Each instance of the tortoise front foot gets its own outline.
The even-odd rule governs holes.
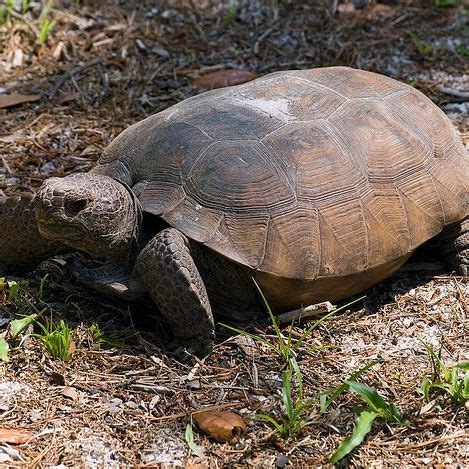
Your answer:
[[[461,275],[469,275],[469,217],[459,222],[451,225],[446,228],[441,235],[442,243],[442,251],[445,258],[450,267],[454,269]]]
[[[156,305],[169,324],[179,347],[171,347],[176,351],[182,352],[186,350],[191,354],[203,356],[211,352],[214,340],[214,321],[205,286],[191,255],[187,238],[175,228],[169,228],[160,232],[149,242],[138,256],[136,268],[139,275]]]

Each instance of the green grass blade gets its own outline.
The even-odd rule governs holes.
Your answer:
[[[268,422],[273,425],[278,432],[279,434],[284,435],[286,431],[285,426],[281,424],[276,420],[272,417],[266,414],[255,414],[255,417],[264,421]]]
[[[341,460],[362,443],[367,434],[371,431],[373,421],[377,418],[379,414],[375,412],[365,410],[361,412],[358,418],[357,423],[350,437],[345,439],[339,446],[335,453],[330,457],[329,461],[333,464],[335,464]]]
[[[9,354],[9,345],[4,338],[0,338],[0,361],[7,362],[9,361],[8,352]]]
[[[14,339],[17,337],[24,331],[32,324],[36,321],[40,314],[35,313],[29,315],[22,318],[11,321],[10,326],[10,333],[12,338]]]
[[[196,444],[194,440],[193,430],[192,425],[188,423],[185,430],[185,440],[191,452],[195,454],[195,455],[199,457],[203,456],[204,452],[204,448],[201,446]]]
[[[380,396],[376,390],[365,384],[357,381],[351,381],[347,383],[350,391],[358,394],[364,401],[374,412],[382,414],[387,412],[388,406],[385,400]]]
[[[303,376],[298,364],[295,358],[293,356],[290,361],[292,367],[294,378],[295,376],[298,386],[298,396],[300,401],[304,400],[303,399]]]
[[[466,401],[469,399],[469,371],[466,371],[464,375],[463,382],[463,400]]]
[[[292,378],[292,373],[289,371],[284,371],[282,374],[282,389],[281,391],[282,401],[284,405],[286,415],[289,421],[293,419],[294,410],[292,398],[291,382]]]
[[[364,366],[358,370],[351,374],[349,378],[331,392],[324,393],[320,393],[319,397],[320,401],[320,411],[321,413],[325,412],[330,405],[343,393],[348,390],[349,386],[346,382],[350,382],[354,381],[375,365],[382,362],[382,360],[377,359]]]
[[[453,366],[456,367],[460,369],[465,371],[469,371],[469,361],[465,361],[458,363]]]
[[[259,293],[266,308],[278,339],[278,343],[284,357],[288,359],[289,355],[288,351],[290,350],[285,342],[285,339],[277,322],[274,314],[265,296],[260,287],[253,277],[253,281]]]

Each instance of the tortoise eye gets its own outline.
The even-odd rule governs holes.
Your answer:
[[[65,214],[69,217],[74,217],[78,215],[87,205],[87,201],[84,199],[76,199],[74,200],[66,200],[64,204],[64,208]]]

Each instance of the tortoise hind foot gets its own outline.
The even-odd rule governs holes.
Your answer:
[[[214,321],[205,286],[191,254],[187,238],[180,232],[173,228],[168,228],[158,233],[145,247],[139,255],[137,260],[136,269],[146,288],[159,310],[170,326],[179,348],[196,355],[206,355],[212,351],[214,336]]]
[[[449,266],[457,271],[460,275],[469,275],[469,216],[460,222],[448,226],[441,234],[442,246],[442,252]]]

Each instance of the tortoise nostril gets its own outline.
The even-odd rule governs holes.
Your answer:
[[[77,216],[80,212],[86,208],[87,202],[85,199],[77,199],[73,200],[66,200],[64,204],[64,208],[65,214],[69,217],[73,217]]]

